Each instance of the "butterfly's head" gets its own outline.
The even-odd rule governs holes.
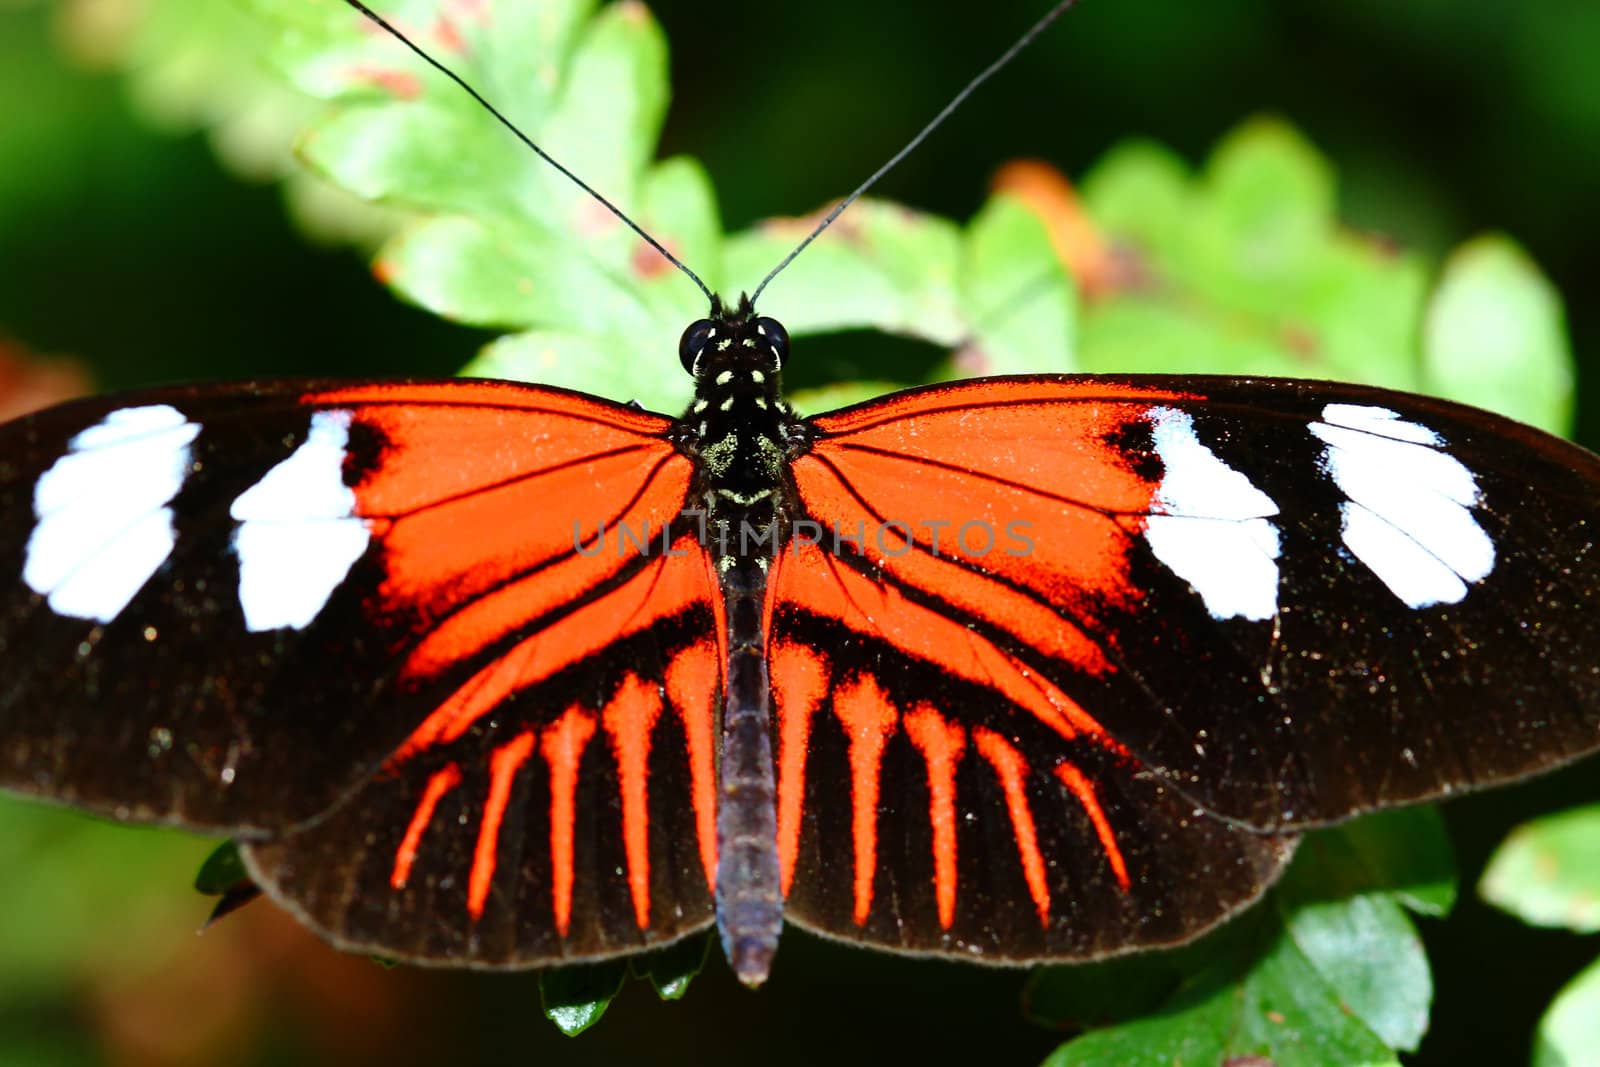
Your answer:
[[[742,296],[736,309],[726,309],[719,298],[714,298],[709,317],[695,321],[685,330],[680,341],[680,361],[698,384],[729,374],[739,378],[749,378],[754,371],[757,382],[769,380],[775,385],[788,355],[788,333],[776,319],[756,315],[749,297]]]

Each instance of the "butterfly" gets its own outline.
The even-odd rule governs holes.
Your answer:
[[[780,386],[791,343],[778,320],[716,299],[678,342],[695,399],[676,417],[560,389],[496,381],[291,381],[165,388],[79,401],[0,426],[0,648],[0,786],[115,816],[236,836],[252,882],[338,946],[416,962],[505,969],[614,958],[716,928],[735,973],[752,985],[767,977],[783,923],[886,950],[997,963],[1092,959],[1190,940],[1255,900],[1284,870],[1300,832],[1364,812],[1513,780],[1600,749],[1600,640],[1586,610],[1599,586],[1600,457],[1490,413],[1405,393],[1325,382],[1209,377],[1021,376],[923,387],[808,418],[790,408]]]

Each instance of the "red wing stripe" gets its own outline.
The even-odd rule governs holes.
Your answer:
[[[828,662],[812,649],[788,641],[769,646],[771,686],[778,714],[777,809],[781,891],[786,897],[791,885],[798,857],[805,788],[806,758],[812,717],[825,697],[829,678]]]
[[[452,763],[437,771],[430,777],[422,798],[418,803],[396,854],[390,882],[392,889],[401,890],[407,885],[422,837],[442,797],[460,784],[462,777],[459,767]]]
[[[622,807],[622,831],[629,885],[637,927],[648,929],[650,918],[649,820],[648,799],[649,755],[653,732],[661,711],[661,700],[658,688],[646,685],[630,673],[602,715],[617,760]]]
[[[956,788],[955,781],[956,768],[965,750],[965,734],[959,725],[948,723],[929,705],[923,704],[905,716],[904,725],[909,739],[922,754],[927,768],[929,787],[929,818],[932,834],[935,892],[940,925],[947,930],[953,925],[957,890]]]
[[[719,694],[721,681],[718,659],[710,642],[701,642],[684,650],[674,657],[666,670],[665,683],[668,699],[680,719],[685,735],[691,782],[691,802],[694,810],[699,849],[708,890],[714,893],[717,852],[715,826],[716,820],[714,703]]]
[[[550,768],[550,859],[552,874],[552,907],[554,922],[558,933],[565,936],[569,930],[575,869],[576,794],[582,755],[596,728],[592,717],[573,706],[552,726],[546,730],[540,748],[543,756]]]
[[[1005,798],[1025,881],[1038,912],[1041,926],[1048,926],[1051,904],[1046,876],[1046,867],[1038,842],[1036,827],[1026,794],[1027,763],[1018,750],[999,735],[983,727],[977,727],[972,731],[977,750],[993,767]]]
[[[1077,767],[1069,762],[1061,762],[1054,770],[1056,777],[1074,794],[1093,824],[1110,867],[1123,892],[1129,892],[1131,884],[1125,861],[1109,821],[1100,803],[1092,781]]]
[[[531,642],[525,642],[481,670],[460,687],[435,709],[389,759],[386,765],[392,769],[432,746],[454,740],[466,732],[474,722],[508,697],[517,687],[535,647]]]
[[[641,442],[568,458],[544,467],[521,471],[492,482],[473,486],[439,498],[412,502],[402,511],[383,513],[362,510],[358,512],[364,518],[387,519],[397,522],[431,511],[495,494],[502,490],[522,487],[537,479],[561,475],[612,460],[621,460],[622,469],[638,471],[641,467],[640,453],[656,452],[660,450],[649,443]]]
[[[675,517],[687,491],[689,463],[682,457],[664,457],[651,466],[632,454],[592,457],[500,487],[475,489],[450,503],[391,521],[382,536],[385,579],[379,592],[389,605],[418,611],[442,629],[458,626],[458,615],[483,615],[483,604],[533,580],[552,585],[551,575],[577,567],[593,582],[619,569],[631,554],[618,544],[622,526],[657,547],[661,528]],[[565,521],[549,512],[549,501],[570,501],[571,516]],[[596,503],[589,500],[598,485],[607,486],[608,495]],[[357,488],[359,514],[370,511]],[[525,619],[542,613],[546,608],[522,611]]]
[[[859,925],[866,924],[873,902],[877,847],[877,828],[881,765],[884,749],[897,724],[898,713],[872,678],[867,676],[841,688],[833,697],[833,708],[849,739],[848,756],[851,768],[852,833],[854,844],[854,921]]]
[[[816,546],[804,546],[791,550],[784,569],[786,591],[804,582],[804,594],[791,599],[806,610],[839,619],[858,632],[881,635],[907,654],[939,664],[944,669],[960,677],[992,687],[1065,738],[1073,739],[1084,733],[1109,750],[1122,752],[1121,746],[1104,731],[1103,726],[1056,687],[960,623],[908,599],[893,586],[881,585],[824,555]]]
[[[485,803],[473,860],[469,875],[468,910],[475,921],[482,917],[496,868],[499,848],[500,830],[509,801],[515,775],[533,751],[535,738],[532,731],[522,733],[490,755],[490,787]]]
[[[429,676],[526,627],[528,623],[574,601],[628,567],[636,566],[637,552],[618,545],[614,536],[594,548],[595,555],[584,555],[575,549],[570,525],[549,531],[549,541],[538,546],[539,559],[518,560],[509,544],[502,546],[499,557],[482,564],[458,558],[461,538],[471,534],[476,559],[482,559],[479,530],[507,528],[524,552],[533,536],[525,519],[514,516],[504,521],[475,521],[471,515],[450,515],[451,522],[432,532],[430,552],[441,554],[438,561],[416,567],[429,576],[418,587],[436,590],[423,606],[440,619],[408,656],[403,671],[408,677]],[[648,526],[652,533],[651,550],[659,549],[661,523],[671,520],[682,506],[688,486],[688,461],[677,456],[669,468],[665,462],[649,473],[641,500],[621,517],[636,532]],[[402,605],[417,594],[394,594],[390,589],[403,558],[391,558],[393,534],[384,543],[392,580],[385,585],[385,596],[398,595]],[[523,513],[547,506],[548,499],[584,498],[574,489],[523,501]],[[673,551],[703,552],[692,538],[682,538]]]
[[[911,539],[902,536],[881,546],[885,554],[879,565],[900,584],[916,589],[1026,641],[1044,655],[1070,662],[1089,673],[1104,674],[1113,668],[1101,646],[1089,633],[1086,623],[1073,616],[1065,596],[1052,603],[1041,598],[1037,592],[1017,585],[1015,574],[988,572],[978,560],[950,550],[956,535],[946,531],[943,546],[911,531]],[[887,540],[894,520],[870,506],[837,466],[825,458],[807,459],[826,471],[837,484],[824,498],[823,508],[836,508],[841,500],[853,500],[856,506],[851,518],[861,518],[879,540]],[[819,481],[810,475],[800,482],[809,507],[816,497]],[[1125,541],[1126,532],[1095,514],[1093,524]],[[1026,570],[1012,560],[1006,571]],[[1040,583],[1046,589],[1057,582]],[[1065,518],[1055,528],[1066,525]]]
[[[390,760],[391,766],[432,745],[454,741],[515,692],[542,681],[559,670],[590,655],[628,634],[708,599],[703,567],[693,558],[704,554],[687,538],[675,547],[689,554],[656,558],[624,583],[528,637],[474,675],[431,713]]]

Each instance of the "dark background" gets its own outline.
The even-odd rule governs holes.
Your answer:
[[[1017,156],[1042,157],[1074,175],[1125,136],[1150,135],[1198,164],[1221,134],[1254,113],[1286,116],[1334,163],[1345,220],[1436,256],[1484,229],[1517,237],[1565,295],[1580,377],[1580,440],[1600,441],[1599,229],[1592,191],[1600,188],[1600,7],[1591,0],[1203,0],[1087,0],[881,185],[877,194],[961,219],[972,215],[999,163]],[[107,387],[176,378],[288,373],[451,373],[484,338],[395,303],[351,252],[310,247],[286,222],[275,187],[239,183],[219,168],[202,136],[154,132],[131,112],[116,74],[84,72],[62,57],[50,29],[50,4],[0,9],[0,336],[31,352],[79,359]],[[341,1026],[302,1006],[253,1046],[261,1063],[331,1046],[347,1061],[583,1062],[619,1056],[663,1062],[1037,1062],[1060,1038],[1022,1022],[1016,1003],[1022,976],[852,952],[789,935],[771,986],[746,995],[715,961],[682,1005],[660,1005],[642,988],[629,989],[594,1033],[568,1043],[539,1017],[533,980],[385,973],[359,961],[353,981],[392,985],[383,995],[407,1008],[374,1038],[315,1036]],[[877,4],[838,0],[775,4],[666,0],[652,5],[672,41],[675,93],[662,151],[698,155],[714,177],[729,230],[769,215],[806,212],[852,188],[1045,8],[1044,2]],[[1449,924],[1425,923],[1438,989],[1432,1033],[1415,1064],[1524,1062],[1534,1021],[1554,991],[1600,948],[1570,935],[1533,931],[1474,902],[1469,891],[1488,849],[1519,819],[1600,793],[1593,763],[1531,786],[1457,803],[1447,809],[1461,854],[1466,898]],[[72,999],[0,1003],[0,1034],[25,1014],[94,1051],[93,1012]],[[107,1059],[159,1063],[112,1047]]]

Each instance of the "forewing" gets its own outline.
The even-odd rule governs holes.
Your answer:
[[[793,467],[800,523],[771,588],[772,671],[779,741],[780,822],[793,919],[841,936],[954,955],[982,948],[988,958],[1082,957],[1191,936],[1260,892],[1282,864],[1283,841],[1268,836],[1525,775],[1600,748],[1600,639],[1584,611],[1600,581],[1592,540],[1600,517],[1600,461],[1581,449],[1483,412],[1408,395],[1327,383],[1181,379],[998,379],[915,391],[812,420],[816,440]],[[843,776],[853,783],[848,814],[817,792]]]
[[[885,593],[934,603],[1056,687],[1108,735],[1206,810],[1263,830],[1294,829],[1523,776],[1600,748],[1600,634],[1587,610],[1600,586],[1600,459],[1583,449],[1488,413],[1437,400],[1356,386],[1279,380],[1030,378],[993,380],[918,391],[815,420],[822,438],[794,467],[802,508],[826,525],[909,521],[914,537],[866,553]],[[934,553],[924,522],[983,523],[997,536],[986,554],[949,541]]]
[[[127,818],[168,822],[276,842],[246,851],[263,885],[333,935],[394,955],[490,962],[591,953],[610,938],[659,939],[707,922],[712,702],[718,689],[712,574],[693,539],[668,533],[687,496],[691,466],[664,438],[668,419],[574,394],[501,383],[452,381],[385,385],[293,383],[160,390],[60,407],[0,429],[0,562],[14,578],[0,624],[7,674],[0,695],[0,784]],[[372,913],[358,918],[322,889],[363,862],[385,868],[361,885]],[[547,905],[510,927],[497,917],[538,883]],[[455,908],[411,929],[422,909],[453,891]],[[561,916],[549,901],[566,882],[573,902]],[[619,524],[647,543],[616,544]],[[552,847],[583,839],[565,861]]]

